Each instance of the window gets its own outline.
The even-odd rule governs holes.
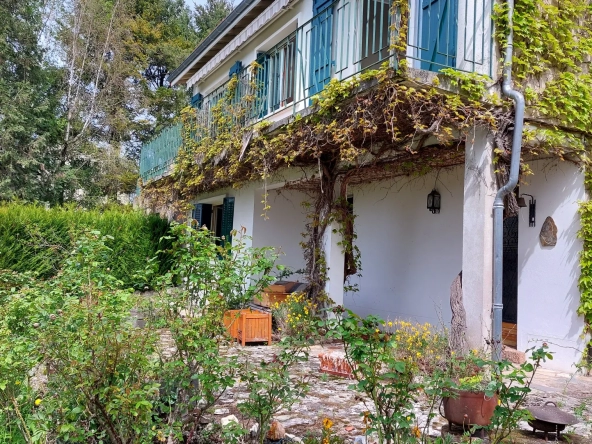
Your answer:
[[[360,61],[362,69],[371,68],[377,68],[379,63],[388,57],[391,38],[391,4],[390,0],[364,0],[361,14],[361,36]]]
[[[256,82],[258,86],[259,117],[263,117],[270,112],[272,112],[293,102],[294,97],[296,59],[296,44],[295,33],[284,41],[269,51],[258,55],[257,62],[261,67],[256,74]]]
[[[206,226],[216,237],[220,238],[224,237],[226,241],[231,241],[231,232],[233,228],[234,205],[235,197],[224,197],[221,205],[202,203],[196,204],[192,212],[193,226],[199,227]]]
[[[287,41],[276,47],[273,51],[269,53],[269,76],[270,80],[269,85],[270,109],[274,111],[281,107],[285,106],[294,100],[294,82],[296,51],[296,39],[293,35]]]

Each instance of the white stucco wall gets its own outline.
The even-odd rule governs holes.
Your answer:
[[[547,340],[551,351],[555,352],[554,360],[546,363],[544,367],[565,371],[574,371],[573,363],[578,362],[585,343],[580,336],[583,328],[583,319],[576,314],[580,296],[577,284],[579,276],[579,254],[583,243],[576,237],[580,226],[578,211],[578,201],[585,199],[584,175],[576,166],[567,162],[542,160],[529,163],[535,175],[524,178],[529,184],[520,186],[520,192],[531,194],[536,198],[536,227],[528,227],[528,207],[520,210],[518,261],[519,273],[518,296],[518,349],[523,350],[532,347],[538,342]],[[540,230],[547,216],[552,216],[558,229],[556,247],[542,247],[539,238]]]
[[[280,189],[268,191],[267,201],[270,207],[266,213],[267,219],[261,216],[264,212],[264,192],[262,188],[255,191],[254,214],[253,247],[272,246],[279,250],[280,255],[278,262],[294,271],[303,269],[305,265],[302,249],[300,243],[303,239],[302,235],[307,221],[305,211],[302,206],[302,202],[308,200],[306,195],[300,192]],[[288,279],[302,281],[301,275],[293,275]]]
[[[229,71],[232,66],[238,60],[242,61],[244,68],[257,59],[257,52],[263,52],[269,50],[279,43],[299,26],[311,19],[313,9],[312,4],[312,0],[299,0],[277,19],[269,24],[247,42],[242,45],[232,56],[227,58],[225,62],[220,64],[217,68],[193,86],[193,93],[201,92],[204,96],[220,86],[229,79]]]
[[[440,214],[433,214],[426,209],[427,196],[434,186],[435,173],[416,179],[360,186],[351,189],[354,199],[355,227],[358,237],[356,243],[360,249],[363,268],[362,277],[358,280],[359,292],[346,294],[344,298],[346,307],[363,316],[372,314],[391,319],[399,318],[436,324],[449,323],[451,315],[449,301],[451,283],[462,268],[463,200],[463,168],[459,167],[452,170],[440,172],[437,188],[442,197],[442,208]]]

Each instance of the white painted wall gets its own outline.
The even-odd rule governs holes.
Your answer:
[[[312,18],[312,0],[300,0],[278,18],[240,47],[232,56],[227,58],[225,62],[220,64],[218,67],[193,87],[193,94],[199,92],[206,95],[229,80],[229,70],[235,62],[239,60],[243,62],[243,67],[247,66],[255,60],[258,52],[269,50],[298,27]]]
[[[465,151],[463,225],[463,255],[462,264],[463,274],[462,287],[467,326],[467,345],[472,348],[481,348],[492,337],[493,231],[493,204],[497,191],[497,186],[494,175],[492,137],[485,128],[477,128],[466,143]]]
[[[441,321],[449,324],[451,315],[449,301],[451,283],[462,268],[463,206],[463,167],[440,172],[437,188],[442,197],[441,214],[433,214],[426,209],[427,196],[434,186],[435,174],[412,180],[408,179],[360,186],[351,189],[354,199],[355,227],[358,237],[356,243],[360,249],[363,269],[362,276],[358,281],[360,292],[345,294],[345,306],[360,315],[376,314],[386,319],[400,318],[439,325]]]
[[[583,173],[572,163],[544,160],[529,163],[535,175],[525,178],[529,185],[521,185],[520,192],[531,194],[536,197],[536,227],[528,227],[528,208],[523,208],[520,213],[519,226],[519,249],[518,253],[519,273],[518,302],[518,349],[523,350],[532,347],[539,341],[548,341],[551,351],[555,352],[554,360],[544,364],[547,368],[565,371],[574,371],[573,363],[578,362],[585,343],[580,337],[583,327],[583,319],[576,314],[580,296],[577,284],[580,273],[579,266],[579,256],[582,246],[581,240],[577,238],[580,222],[577,202],[586,198]],[[546,216],[552,216],[558,229],[556,247],[542,247],[539,240],[540,231]]]
[[[278,264],[282,264],[294,271],[305,268],[305,264],[300,243],[303,239],[301,233],[305,231],[306,217],[305,211],[301,204],[308,200],[306,195],[297,191],[277,189],[268,191],[267,201],[270,206],[266,213],[267,219],[261,216],[264,212],[264,189],[258,189],[255,194],[254,215],[253,246],[257,247],[272,246],[279,250],[280,254]],[[302,281],[301,275],[293,275],[288,279]]]

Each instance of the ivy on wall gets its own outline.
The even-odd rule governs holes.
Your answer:
[[[592,201],[582,201],[579,208],[581,227],[579,235],[583,242],[583,247],[580,256],[580,263],[581,273],[579,278],[580,304],[577,313],[584,317],[585,327],[584,334],[592,334]],[[589,371],[592,370],[592,340],[587,345],[583,358],[582,366]],[[592,189],[592,174],[588,171],[585,176],[586,189],[589,194]]]
[[[525,131],[525,145],[537,144],[545,150],[559,157],[579,162],[587,171],[590,167],[590,149],[592,145],[592,77],[589,69],[592,56],[592,0],[563,0],[559,1],[529,0],[516,1],[513,18],[514,30],[514,45],[513,74],[525,96],[531,120],[545,119],[550,125],[538,126],[535,130]],[[580,204],[581,231],[580,236],[584,243],[580,258],[581,275],[579,282],[581,297],[578,313],[584,318],[586,327],[584,333],[592,333],[592,202],[587,201]],[[495,4],[494,13],[497,39],[503,49],[508,31],[507,2]],[[592,366],[592,341],[587,346],[588,356],[584,358],[584,365]],[[592,179],[588,171],[586,175],[587,190],[591,190]]]

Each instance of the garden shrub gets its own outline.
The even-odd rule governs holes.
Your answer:
[[[440,443],[447,442],[444,438],[433,439],[429,435],[430,424],[437,415],[437,408],[442,398],[457,397],[459,390],[483,393],[485,397],[491,398],[496,394],[499,402],[495,409],[490,425],[482,427],[473,425],[470,431],[474,432],[479,428],[484,428],[493,444],[502,444],[518,426],[520,422],[528,419],[529,413],[522,408],[535,374],[541,364],[552,357],[545,344],[527,351],[531,352],[530,361],[517,366],[506,360],[497,362],[486,358],[490,353],[476,349],[460,357],[447,346],[448,340],[445,329],[439,330],[428,324],[416,324],[400,320],[387,322],[375,316],[361,317],[349,310],[337,306],[333,310],[335,317],[324,322],[330,337],[338,338],[343,342],[346,358],[356,381],[355,387],[371,399],[374,409],[363,414],[367,433],[376,433],[380,444]],[[422,425],[416,415],[415,404],[421,397],[427,406],[427,417]]]
[[[159,418],[152,414],[159,390],[157,378],[158,361],[155,353],[159,338],[155,331],[148,331],[134,325],[130,314],[133,308],[141,309],[145,302],[144,298],[122,287],[122,283],[112,276],[105,265],[111,254],[105,242],[113,240],[94,232],[85,232],[74,244],[73,249],[64,261],[64,266],[53,279],[32,281],[26,285],[6,291],[0,309],[0,425],[0,433],[11,437],[11,442],[102,442],[116,444],[147,442],[160,433]]]
[[[242,306],[274,279],[276,253],[270,248],[250,248],[241,233],[233,233],[235,243],[223,243],[206,230],[194,230],[184,225],[173,225],[168,256],[172,262],[170,270],[156,278],[157,295],[142,295],[124,287],[107,265],[113,253],[107,245],[114,240],[95,231],[81,233],[63,261],[63,268],[51,279],[44,280],[12,272],[0,272],[0,438],[12,443],[69,442],[120,444],[163,442],[195,442],[208,434],[199,420],[227,389],[243,379],[244,357],[224,351],[229,342],[223,320],[225,311],[230,307]],[[271,373],[270,380],[285,385],[288,375],[286,366]],[[223,429],[224,439],[240,434],[241,430]],[[285,362],[294,362],[306,355],[293,356],[286,350]],[[282,399],[270,407],[274,412],[287,399]],[[266,368],[248,374],[268,375]],[[154,271],[154,261],[149,261],[148,270]],[[144,321],[141,328],[136,316]]]
[[[109,249],[109,257],[106,261],[106,267],[111,269],[111,274],[126,285],[140,288],[147,284],[137,277],[137,272],[145,267],[146,261],[156,255],[158,250],[167,246],[160,243],[160,239],[168,233],[169,223],[156,215],[146,215],[141,212],[118,206],[111,206],[104,209],[86,210],[70,206],[47,209],[41,206],[16,203],[7,203],[0,206],[0,268],[20,272],[33,272],[43,279],[54,276],[60,268],[65,258],[72,248],[77,234],[86,229],[96,230],[112,237],[105,241]],[[158,267],[160,272],[164,273],[170,264],[167,257],[160,254]]]

